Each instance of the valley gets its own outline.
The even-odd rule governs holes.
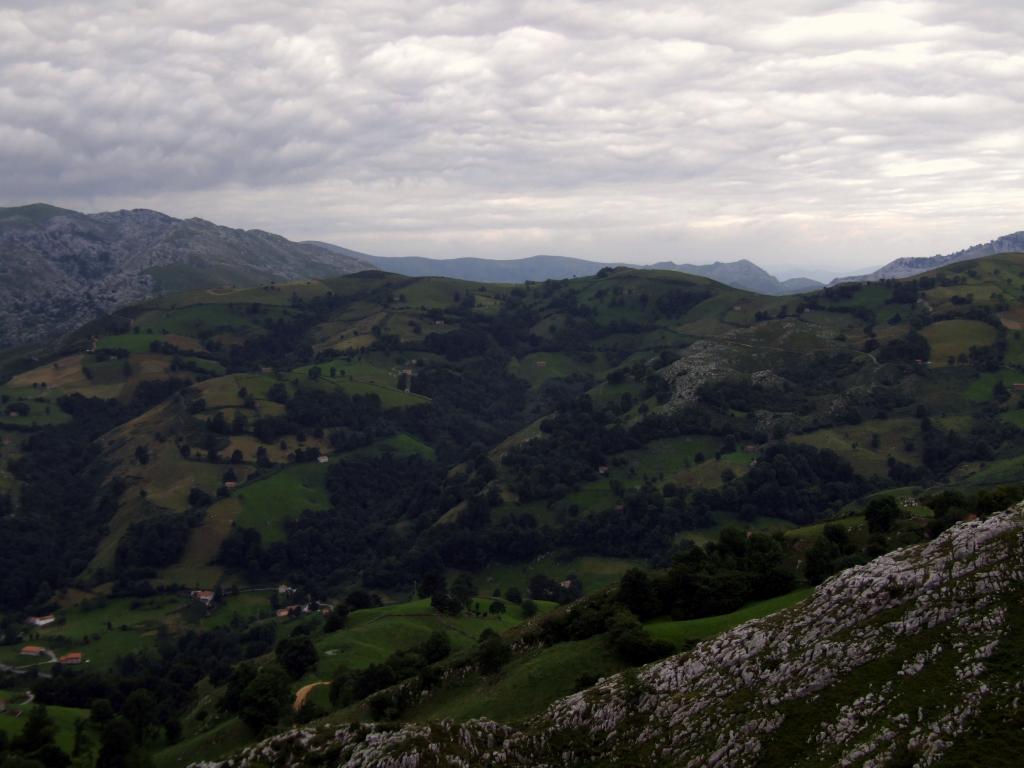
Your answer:
[[[55,747],[89,765],[146,755],[159,768],[223,759],[270,735],[275,764],[292,765],[284,751],[301,738],[351,760],[395,758],[424,737],[472,763],[504,741],[507,764],[547,764],[567,749],[570,764],[601,765],[621,759],[617,739],[645,744],[636,764],[685,764],[727,748],[703,730],[683,747],[657,729],[690,706],[720,713],[767,764],[783,764],[784,749],[829,740],[804,692],[777,691],[800,735],[779,737],[762,701],[750,709],[750,681],[791,660],[781,645],[754,666],[705,673],[766,625],[797,643],[815,632],[812,617],[835,614],[835,659],[857,621],[836,607],[853,599],[856,583],[887,584],[886,558],[930,557],[969,534],[1013,559],[1019,513],[997,514],[1024,498],[1024,254],[998,254],[897,281],[843,284],[796,296],[764,296],[674,271],[608,268],[586,278],[497,285],[372,271],[236,287],[200,287],[149,298],[87,323],[40,351],[4,357],[0,415],[1,698],[13,707],[31,690],[53,720]],[[865,676],[827,682],[837,708],[889,691],[890,667],[934,646],[941,631],[866,648]],[[887,622],[927,597],[917,576],[877,609]],[[82,657],[81,665],[26,657],[26,644]],[[809,766],[839,759],[825,748],[798,747]],[[0,713],[0,728],[17,747],[23,720]],[[1014,625],[1012,572],[997,590]],[[924,749],[911,724],[890,747]],[[695,689],[694,701],[678,701],[679,680]],[[988,621],[956,599],[965,621]],[[971,575],[964,588],[983,590],[984,577]],[[735,672],[720,696],[706,694]],[[977,648],[956,648],[958,665]],[[386,732],[393,752],[373,745]],[[747,757],[722,751],[728,765]],[[977,574],[992,565],[979,554]]]

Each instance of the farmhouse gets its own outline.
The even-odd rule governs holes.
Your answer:
[[[75,665],[83,663],[83,653],[75,651],[77,652],[70,652],[64,655],[59,658],[59,663],[63,665]]]
[[[44,647],[33,645],[25,645],[20,651],[20,655],[33,656],[37,657],[45,654],[46,650]]]
[[[190,598],[197,600],[207,607],[214,601],[215,593],[210,590],[194,590],[190,592]]]
[[[43,627],[53,623],[56,621],[55,616],[51,614],[43,616],[34,616],[27,619],[27,623],[33,626],[39,627]]]
[[[317,462],[321,464],[326,464],[330,461],[329,460],[328,456],[322,455],[321,455],[317,457]]]

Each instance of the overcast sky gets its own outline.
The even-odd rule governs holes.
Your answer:
[[[517,257],[543,253],[643,262],[751,258],[770,268],[846,269],[956,249],[1024,228],[1024,4],[1016,0],[849,2],[806,0],[643,1],[353,0],[296,3],[271,0],[92,0],[82,3],[0,0],[0,205],[45,201],[89,211],[138,206],[278,232],[294,239],[322,239],[380,255]]]

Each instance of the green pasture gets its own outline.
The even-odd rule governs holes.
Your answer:
[[[734,612],[710,617],[681,621],[659,620],[645,624],[646,628],[653,637],[670,642],[678,648],[719,634],[752,619],[760,618],[797,604],[809,596],[814,591],[810,588],[803,588],[778,597],[752,603]]]
[[[957,319],[937,322],[926,327],[921,332],[928,342],[931,348],[930,360],[935,367],[946,366],[950,357],[956,359],[958,355],[967,353],[971,347],[980,347],[989,346],[996,341],[996,330],[991,326],[981,321]]]
[[[240,487],[236,493],[242,504],[242,508],[236,520],[238,527],[250,528],[259,532],[264,544],[285,540],[283,521],[296,517],[306,509],[319,510],[328,509],[329,503],[325,484],[327,465],[313,462],[290,465],[268,477]]]
[[[518,625],[524,621],[520,607],[503,600],[507,613],[495,615],[486,613],[493,598],[481,597],[473,600],[486,615],[482,618],[466,613],[453,617],[442,614],[431,608],[429,599],[421,599],[398,604],[356,611],[349,616],[346,628],[320,637],[314,640],[321,658],[315,675],[319,679],[329,679],[338,668],[360,669],[383,661],[393,652],[408,649],[425,641],[435,630],[447,633],[454,652],[476,647],[480,633],[489,628],[499,634]],[[554,604],[539,602],[542,613]]]
[[[422,721],[444,719],[464,720],[479,717],[485,717],[502,722],[513,722],[538,714],[557,699],[575,692],[581,679],[588,677],[604,677],[619,671],[624,666],[608,648],[603,637],[595,637],[585,640],[567,642],[531,651],[516,657],[497,676],[485,677],[475,674],[454,684],[443,686],[406,715],[412,721]]]
[[[74,747],[76,721],[89,718],[90,710],[56,706],[47,706],[47,714],[56,726],[55,743],[65,754],[70,755]],[[9,740],[21,734],[28,719],[29,711],[34,704],[20,705],[24,700],[24,693],[0,690],[0,698],[8,702],[8,711],[0,714],[0,731],[6,734]],[[22,711],[21,717],[14,717],[13,709]]]

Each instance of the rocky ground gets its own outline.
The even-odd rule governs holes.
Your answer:
[[[843,572],[822,584],[804,604],[764,619],[751,621],[670,659],[601,681],[595,687],[557,702],[539,717],[515,727],[482,720],[460,723],[307,727],[277,735],[224,762],[196,764],[205,768],[320,765],[386,768],[440,766],[841,766],[933,766],[972,749],[983,739],[989,765],[1013,765],[1013,755],[1001,756],[1001,734],[1020,733],[1024,700],[1024,606],[1024,506],[978,521],[960,523],[929,544],[904,549]]]

